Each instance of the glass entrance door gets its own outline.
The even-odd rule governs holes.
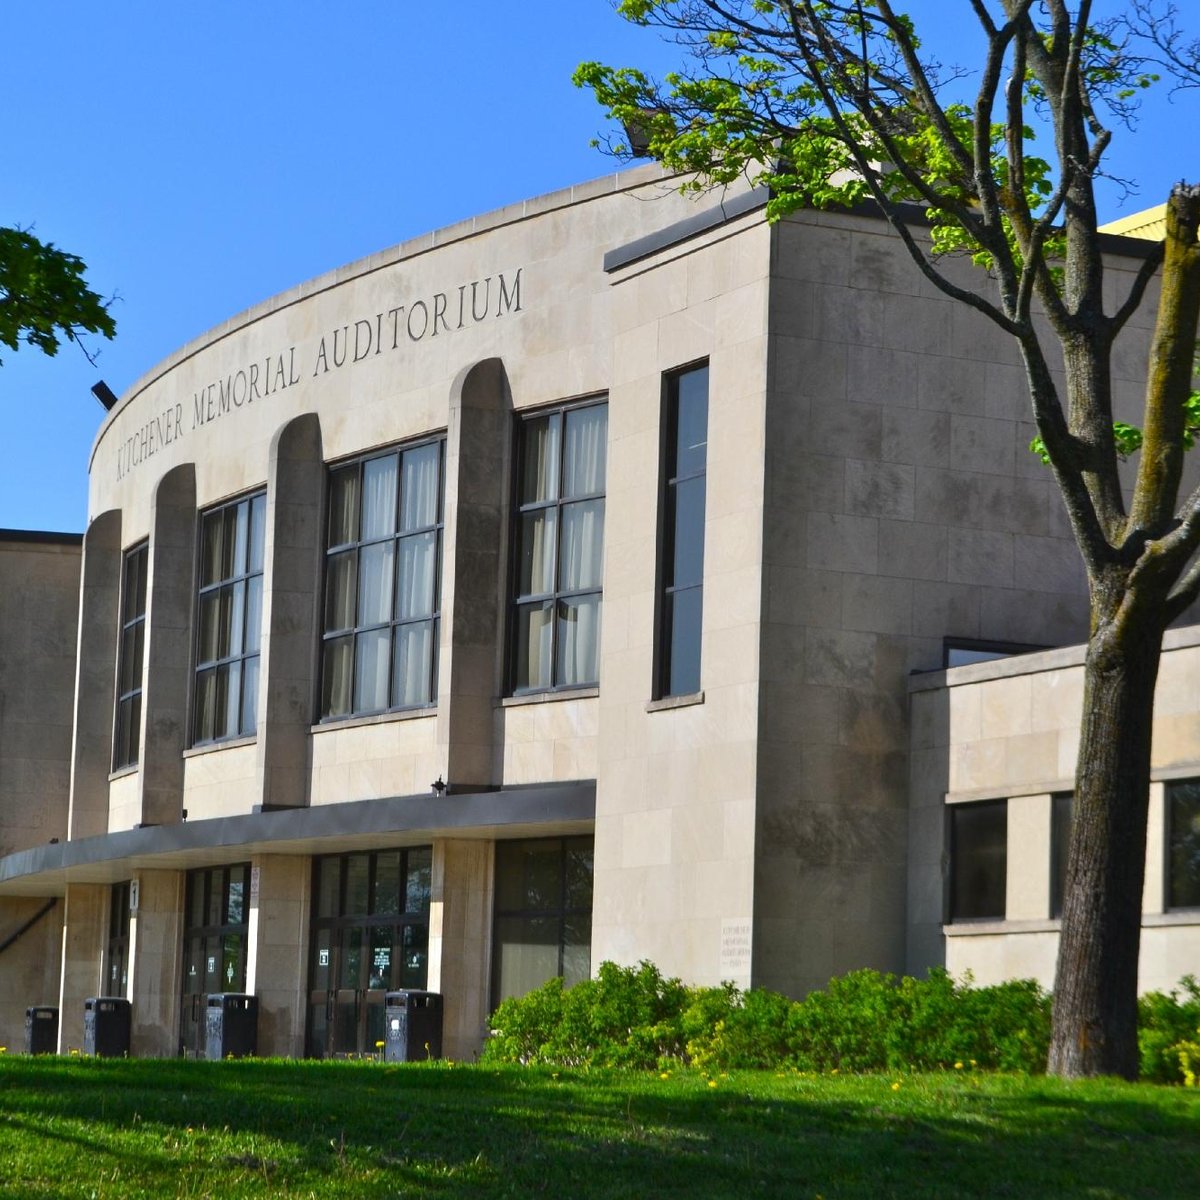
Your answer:
[[[233,866],[199,870],[188,873],[186,906],[187,924],[184,933],[184,955],[180,1021],[180,1053],[186,1057],[204,1057],[207,997],[210,993],[244,992],[246,973],[246,949],[249,897],[250,864],[238,864]]]
[[[431,848],[420,848],[324,857],[314,861],[315,913],[311,940],[308,1053],[312,1057],[355,1056],[375,1053],[384,1036],[385,998],[387,991],[426,987]]]

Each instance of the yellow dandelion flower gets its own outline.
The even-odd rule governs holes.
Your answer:
[[[711,1078],[708,1082],[708,1087],[712,1088],[716,1088],[718,1085],[716,1080],[711,1080]]]
[[[891,1090],[896,1091],[900,1090],[901,1086],[900,1082],[893,1082],[891,1086]]]
[[[667,1080],[671,1077],[669,1072],[662,1072],[659,1076],[660,1080]]]
[[[962,1061],[956,1061],[954,1065],[954,1070],[962,1070],[964,1065]]]

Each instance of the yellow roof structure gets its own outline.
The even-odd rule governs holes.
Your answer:
[[[1166,205],[1162,204],[1152,208],[1144,210],[1105,224],[1099,227],[1100,232],[1108,233],[1154,241],[1158,241],[1165,237],[1165,221]]]

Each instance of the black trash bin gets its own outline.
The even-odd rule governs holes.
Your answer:
[[[30,1055],[43,1054],[56,1054],[59,1023],[59,1011],[57,1007],[49,1006],[33,1006],[26,1009],[25,1034],[25,1052]]]
[[[255,1056],[257,1051],[258,998],[253,994],[220,993],[208,995],[206,1008],[205,1057],[209,1060],[218,1061],[225,1058]]]
[[[131,1020],[131,1006],[128,1000],[118,997],[100,997],[85,999],[83,1054],[110,1057],[128,1057],[130,1050]]]
[[[385,1062],[404,1062],[442,1057],[443,997],[438,992],[410,991],[388,992],[385,997]]]

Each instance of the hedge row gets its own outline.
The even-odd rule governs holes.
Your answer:
[[[649,961],[627,969],[606,961],[594,977],[565,990],[557,978],[521,998],[503,1001],[492,1018],[493,1035],[482,1052],[484,1062],[655,1068],[681,1063],[716,1069],[788,1067],[808,1071],[885,1071],[965,1068],[1039,1073],[1045,1071],[1050,1029],[1050,995],[1030,979],[983,987],[956,981],[937,968],[924,980],[861,970],[831,980],[827,988],[796,1002],[764,989],[739,990],[732,985],[694,989],[663,975]],[[1178,993],[1150,993],[1140,1000],[1140,1037],[1143,1077],[1164,1082],[1183,1081],[1180,1057],[1200,1025],[1200,986],[1189,976]]]

